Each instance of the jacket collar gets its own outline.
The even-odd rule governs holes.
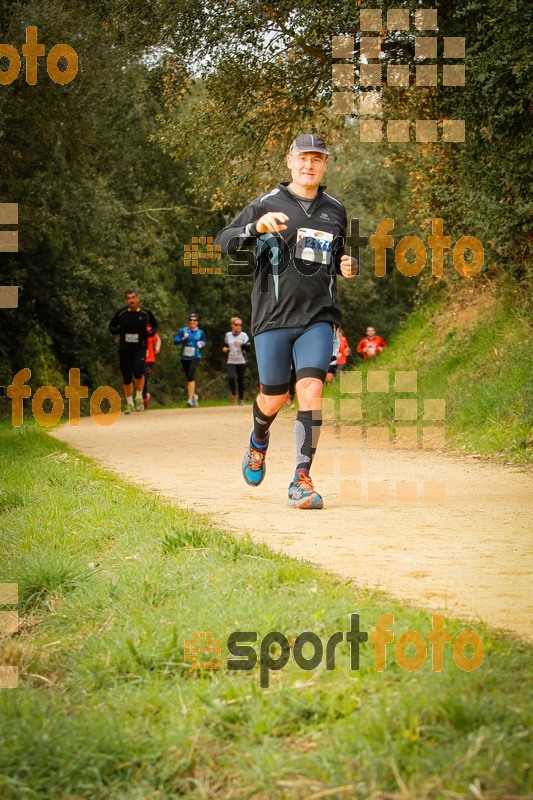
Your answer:
[[[278,183],[277,188],[279,189],[291,197],[295,196],[287,189],[291,181],[283,181]],[[319,185],[318,187],[317,194],[315,198],[308,198],[311,202],[317,199],[325,190],[327,188],[326,185]]]

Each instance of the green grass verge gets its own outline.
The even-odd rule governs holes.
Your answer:
[[[484,306],[465,325],[461,320],[461,311],[468,310],[468,300],[475,302],[475,292],[468,293],[461,307],[453,298],[443,296],[412,313],[378,358],[366,363],[360,362],[353,367],[363,371],[363,386],[366,386],[366,375],[369,370],[416,371],[418,380],[418,427],[437,423],[423,421],[423,399],[444,399],[446,406],[446,442],[453,447],[485,455],[497,455],[506,461],[517,463],[531,462],[532,456],[533,383],[531,377],[531,355],[533,344],[530,321],[522,296],[505,288],[495,302]],[[394,393],[394,382],[391,376],[390,393],[375,393],[363,395],[363,425],[389,425],[393,435],[396,431],[394,404],[396,399],[411,398],[416,395],[404,392]],[[326,396],[337,397],[341,394],[339,382],[327,389]],[[415,424],[401,421],[400,426]],[[453,323],[453,312],[457,317],[457,324]]]
[[[184,642],[195,631],[212,631],[222,642],[224,667],[227,636],[234,630],[258,631],[259,640],[275,629],[292,639],[303,630],[314,630],[324,642],[336,631],[348,631],[350,613],[360,613],[362,630],[371,630],[383,613],[393,612],[395,636],[407,628],[426,635],[431,626],[430,614],[366,591],[260,546],[217,530],[209,519],[180,510],[101,471],[29,423],[21,429],[0,425],[2,489],[0,494],[1,580],[19,583],[20,631],[0,639],[0,663],[19,666],[19,689],[0,690],[0,797],[15,798],[144,800],[148,798],[346,798],[417,798],[472,797],[495,798],[527,792],[530,786],[526,680],[532,649],[478,625],[471,625],[485,640],[485,660],[475,672],[459,671],[448,651],[442,673],[432,672],[430,656],[417,672],[406,672],[394,663],[394,646],[389,644],[387,670],[375,672],[373,644],[362,644],[360,669],[351,671],[348,644],[338,645],[336,670],[301,671],[292,658],[285,669],[272,674],[268,689],[260,688],[258,669],[242,672],[192,670],[184,659]],[[448,619],[452,640],[466,625]]]

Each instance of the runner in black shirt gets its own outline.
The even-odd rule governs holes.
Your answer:
[[[289,505],[300,508],[323,508],[323,500],[314,488],[309,474],[318,438],[321,421],[321,399],[324,379],[331,359],[334,326],[341,324],[341,313],[336,292],[336,274],[355,277],[357,261],[345,254],[343,248],[346,229],[346,213],[343,205],[324,190],[320,183],[327,165],[328,151],[323,139],[314,135],[302,135],[293,142],[286,160],[293,180],[277,184],[276,188],[252,201],[216,238],[223,252],[231,254],[244,250],[253,253],[255,273],[252,295],[252,326],[260,379],[260,392],[254,404],[254,427],[242,466],[244,478],[249,485],[258,486],[265,476],[265,457],[269,441],[269,429],[285,399],[289,385],[291,362],[295,362],[299,410],[295,422],[296,470],[289,488]]]
[[[109,331],[114,335],[119,335],[119,358],[123,381],[123,387],[126,400],[126,415],[134,410],[139,411],[144,411],[142,392],[143,392],[145,359],[148,336],[157,333],[158,323],[150,310],[139,305],[139,295],[135,289],[128,289],[125,293],[126,305],[115,314],[109,325]],[[136,395],[134,403],[132,379],[135,385]]]

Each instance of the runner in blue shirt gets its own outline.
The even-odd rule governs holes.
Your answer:
[[[173,342],[177,345],[181,345],[181,361],[183,369],[187,379],[187,388],[188,396],[187,405],[190,407],[198,407],[199,403],[198,396],[195,392],[195,371],[201,357],[201,349],[207,344],[205,333],[198,326],[199,321],[197,313],[191,313],[189,317],[188,326],[181,328],[179,332],[175,335]]]

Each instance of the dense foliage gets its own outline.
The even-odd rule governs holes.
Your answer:
[[[192,307],[200,313],[211,344],[204,361],[213,379],[222,364],[221,341],[231,313],[240,313],[249,327],[249,279],[193,276],[183,264],[183,246],[194,236],[212,236],[244,203],[284,176],[283,153],[295,132],[320,128],[334,145],[327,182],[368,236],[382,218],[394,217],[396,235],[428,232],[428,218],[442,215],[455,238],[467,232],[484,241],[488,266],[524,278],[528,255],[528,187],[531,137],[526,125],[530,102],[527,18],[532,9],[526,2],[452,1],[439,8],[439,35],[467,37],[467,83],[464,90],[411,88],[402,95],[385,92],[385,116],[392,114],[398,101],[414,120],[429,103],[436,117],[464,117],[468,136],[465,145],[371,145],[359,143],[357,120],[331,114],[331,35],[357,32],[359,5],[346,1],[327,6],[287,0],[272,5],[261,0],[182,0],[70,2],[66,0],[0,0],[0,40],[21,49],[27,25],[35,25],[46,47],[66,41],[78,51],[81,66],[77,78],[65,87],[52,83],[40,58],[38,85],[27,85],[23,73],[10,85],[0,87],[0,201],[20,203],[19,254],[0,254],[0,284],[20,285],[20,308],[1,312],[0,382],[5,383],[19,367],[31,366],[34,384],[61,384],[69,368],[76,365],[91,385],[116,379],[116,345],[106,327],[127,285],[138,285],[144,302],[160,317],[164,346],[158,376],[162,398],[177,393],[177,355],[169,341]],[[370,321],[387,336],[411,306],[416,283],[391,269],[386,279],[374,279],[369,256],[363,253],[361,277],[341,289],[349,337],[356,338]],[[385,35],[383,47],[386,62],[413,61],[413,34]],[[379,4],[385,10],[400,4],[388,0]],[[420,5],[412,0],[401,4],[414,10]]]

